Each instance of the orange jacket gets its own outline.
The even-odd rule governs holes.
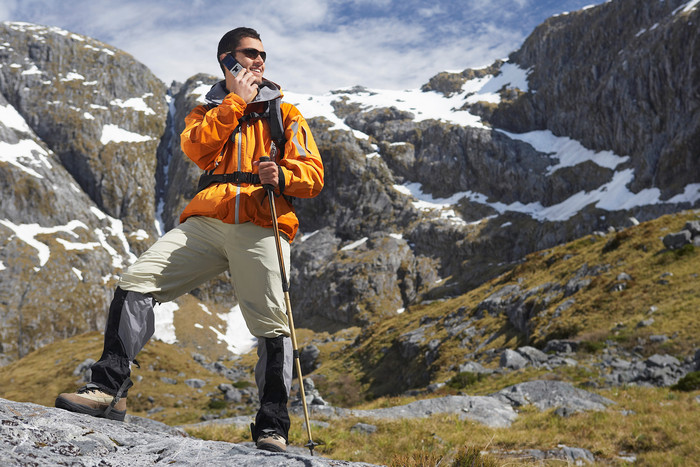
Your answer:
[[[181,147],[185,154],[203,170],[213,170],[213,174],[226,174],[238,171],[258,173],[252,163],[264,156],[270,156],[272,140],[270,136],[268,119],[264,118],[239,123],[239,118],[248,113],[264,111],[265,102],[282,95],[278,87],[269,81],[265,81],[256,99],[248,105],[235,93],[227,94],[223,82],[217,83],[207,95],[208,101],[220,104],[214,107],[201,105],[193,109],[185,119],[186,126],[181,135]],[[323,164],[308,124],[295,106],[283,102],[280,108],[287,141],[282,159],[276,161],[281,168],[280,188],[284,195],[301,198],[315,197],[323,187]],[[232,224],[251,222],[263,227],[272,227],[269,202],[265,197],[265,190],[261,185],[222,183],[214,183],[197,194],[186,207],[179,218],[181,223],[191,216],[205,216],[219,219]],[[298,229],[298,220],[291,203],[276,189],[275,204],[280,231],[293,241]]]

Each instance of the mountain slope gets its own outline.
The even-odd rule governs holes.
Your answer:
[[[548,20],[508,60],[481,70],[437,74],[422,90],[392,91],[345,89],[322,96],[284,95],[310,120],[326,166],[326,187],[319,198],[296,201],[303,236],[293,245],[292,298],[298,325],[320,331],[371,325],[429,300],[459,296],[510,269],[528,254],[614,227],[630,226],[632,216],[642,221],[699,205],[700,182],[697,170],[697,85],[693,43],[699,10],[693,2],[634,2],[619,0]],[[128,55],[96,41],[58,29],[18,23],[4,23],[1,28],[8,41],[0,47],[1,139],[0,273],[2,360],[8,363],[57,338],[102,328],[115,279],[158,234],[157,221],[167,230],[176,224],[179,213],[192,194],[200,171],[179,150],[178,137],[186,114],[218,78],[200,75],[168,89]],[[158,313],[169,342],[223,342],[236,331],[236,298],[225,274],[174,304],[193,314],[176,327],[167,308]],[[624,66],[623,57],[643,57],[643,67]],[[579,71],[605,62],[597,78]],[[670,60],[664,50],[668,47],[681,51]],[[610,96],[618,96],[620,105],[609,109]],[[631,94],[629,82],[645,91]]]

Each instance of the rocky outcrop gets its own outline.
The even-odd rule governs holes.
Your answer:
[[[612,149],[616,154],[630,155],[636,176],[631,188],[636,192],[644,188],[659,187],[663,200],[681,192],[688,183],[698,183],[697,167],[699,162],[700,122],[700,70],[687,59],[695,54],[700,32],[696,26],[700,18],[700,9],[687,6],[685,0],[659,1],[620,0],[547,20],[531,34],[520,49],[511,55],[510,60],[529,71],[530,92],[523,94],[512,104],[498,109],[492,117],[492,124],[518,132],[547,128],[557,135],[568,135],[595,150]]]
[[[0,433],[0,463],[5,466],[47,466],[68,464],[77,466],[106,465],[127,467],[157,463],[182,465],[235,466],[369,466],[369,464],[326,459],[318,456],[310,457],[307,449],[299,448],[287,453],[272,453],[256,450],[252,443],[236,444],[191,438],[182,431],[147,419],[131,417],[125,422],[110,421],[27,403],[19,403],[0,399],[0,423],[3,427]]]
[[[670,250],[679,250],[687,245],[700,246],[700,220],[686,223],[684,230],[666,235],[663,239],[663,243],[666,248]]]
[[[405,405],[379,409],[369,410],[347,409],[329,406],[315,405],[308,407],[312,416],[331,418],[348,417],[382,420],[392,420],[428,417],[437,414],[457,414],[459,418],[473,420],[491,427],[501,428],[510,426],[518,415],[507,402],[503,402],[491,397],[481,396],[447,396],[439,398],[417,401]],[[301,407],[293,407],[291,411],[301,415]]]
[[[21,116],[34,133],[50,148],[78,185],[103,212],[122,221],[127,232],[145,231],[152,239],[155,235],[155,185],[153,176],[156,168],[155,150],[165,129],[167,111],[164,85],[142,64],[126,53],[90,38],[58,29],[21,23],[3,23],[0,28],[5,44],[0,49],[3,66],[0,70],[0,92]],[[149,244],[130,238],[132,246],[141,251]],[[34,209],[30,218],[41,223],[47,222]],[[44,211],[62,210],[58,207]]]
[[[0,318],[3,362],[12,361],[56,339],[103,328],[112,285],[119,272],[156,237],[154,184],[155,150],[165,125],[165,102],[162,84],[144,67],[127,54],[94,40],[58,29],[19,23],[2,23],[0,27],[4,41],[0,48],[3,65],[0,69],[0,148],[0,185],[2,200],[0,207]]]
[[[601,396],[574,387],[567,383],[556,381],[531,381],[507,387],[491,396],[517,407],[527,405],[533,405],[540,410],[546,410],[554,408],[561,408],[574,411],[593,410],[603,410],[614,402]]]

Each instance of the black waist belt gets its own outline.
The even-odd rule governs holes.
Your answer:
[[[203,190],[213,183],[252,184],[260,184],[261,182],[258,174],[256,173],[238,171],[233,173],[223,174],[204,174],[200,176],[197,191],[198,192]]]

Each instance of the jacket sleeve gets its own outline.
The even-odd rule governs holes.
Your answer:
[[[307,122],[295,107],[290,104],[291,108],[284,119],[285,127],[285,136],[287,140],[285,147],[284,156],[279,163],[284,177],[284,183],[283,194],[300,198],[312,198],[319,194],[324,184],[324,170],[322,161],[319,151]]]
[[[185,120],[185,128],[181,134],[181,147],[184,153],[203,170],[212,170],[219,161],[222,150],[225,144],[238,124],[238,120],[243,114],[247,104],[238,95],[230,93],[220,105],[208,110],[206,106],[201,105],[192,110]]]

